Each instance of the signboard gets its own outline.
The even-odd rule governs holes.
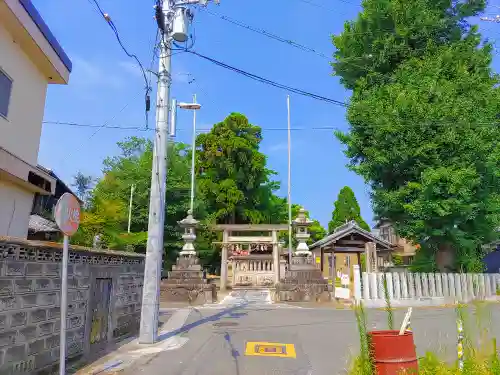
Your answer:
[[[76,197],[69,193],[64,193],[58,201],[55,208],[54,215],[55,220],[61,232],[67,236],[72,236],[78,229],[80,221],[80,206],[79,202]]]
[[[341,284],[344,285],[349,285],[350,281],[349,275],[345,274],[342,274],[341,277]]]
[[[80,221],[80,203],[73,194],[65,193],[59,198],[54,211],[54,218],[59,228],[64,235],[61,283],[61,297],[60,308],[61,322],[60,333],[59,368],[59,374],[66,374],[65,368],[66,348],[66,325],[67,309],[68,271],[69,249],[69,237],[73,235],[78,229]]]
[[[335,287],[335,298],[344,299],[350,299],[350,290],[347,288],[343,288]]]
[[[321,257],[317,257],[315,258],[316,264],[320,264],[321,262]]]

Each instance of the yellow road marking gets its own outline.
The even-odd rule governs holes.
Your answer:
[[[262,342],[247,342],[245,352],[245,356],[264,356],[273,357],[292,358],[296,358],[296,353],[295,348],[293,344],[278,343]]]

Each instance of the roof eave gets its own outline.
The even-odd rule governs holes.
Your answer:
[[[39,70],[42,75],[46,78],[48,84],[68,84],[69,78],[72,67],[71,61],[57,41],[52,33],[30,0],[4,0],[0,2],[0,23],[12,37],[13,42],[20,48]]]
[[[33,4],[31,0],[19,0],[19,1],[43,35],[57,55],[66,68],[70,73],[72,70],[72,63],[69,57],[64,50],[48,26],[45,22],[40,14]]]
[[[316,242],[309,246],[311,250],[318,247],[322,247],[329,244],[333,241],[355,230],[369,238],[373,240],[373,242],[381,244],[389,249],[393,249],[394,245],[387,241],[374,235],[355,224],[346,227],[341,230],[332,233],[326,237]]]

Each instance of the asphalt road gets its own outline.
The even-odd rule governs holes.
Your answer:
[[[353,311],[348,310],[296,308],[268,303],[269,297],[261,292],[242,292],[224,301],[221,305],[197,309],[190,313],[180,333],[184,343],[182,347],[160,352],[138,368],[131,369],[127,374],[137,374],[143,372],[149,375],[313,375],[327,375],[346,374],[352,358],[358,352],[359,338]],[[452,308],[414,309],[411,321],[418,355],[422,356],[429,350],[439,354],[444,360],[453,361],[456,357],[456,311]],[[285,349],[288,356],[250,355],[255,353],[254,345],[249,343],[271,343],[288,344]],[[489,305],[488,312],[482,320],[492,334],[500,339],[500,314],[498,305]],[[368,329],[387,329],[387,313],[379,310],[368,310]],[[397,327],[401,324],[405,311],[397,310],[394,317]],[[261,351],[274,350],[281,354],[283,347],[267,349],[261,346]],[[474,316],[470,316],[471,325],[475,324]]]

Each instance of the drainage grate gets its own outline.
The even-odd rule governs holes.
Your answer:
[[[238,326],[239,324],[240,323],[232,322],[219,322],[212,325],[215,327],[227,327]]]

